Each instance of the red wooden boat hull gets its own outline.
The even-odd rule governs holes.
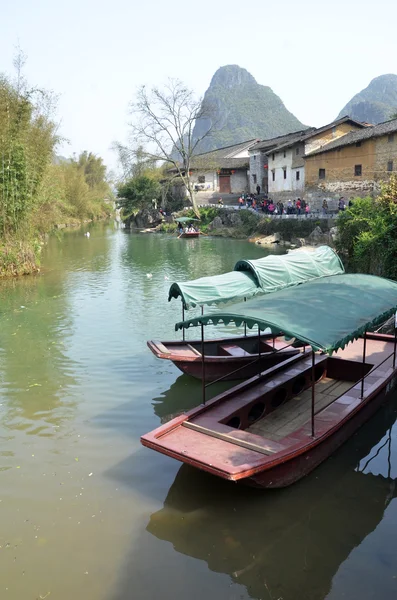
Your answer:
[[[212,361],[205,361],[205,379],[208,383],[223,377],[224,381],[240,379],[247,379],[253,377],[259,373],[299,353],[299,350],[294,349],[277,354],[277,353],[262,354],[260,361],[254,363],[255,357],[236,359],[227,362]],[[173,361],[176,367],[186,374],[198,379],[202,379],[202,362],[200,358],[198,361],[191,362],[183,361]],[[227,375],[237,369],[238,373]]]
[[[316,365],[319,369],[319,383],[324,377],[329,381],[349,385],[340,395],[331,392],[327,397],[332,399],[315,415],[315,436],[312,438],[310,422],[305,419],[280,437],[266,437],[266,433],[257,435],[247,423],[252,410],[262,399],[272,411],[282,404],[272,403],[279,391],[283,391],[286,405],[295,397],[294,387],[298,381],[305,380],[300,389],[307,389],[311,376],[310,360],[304,356],[290,358],[288,363],[271,368],[260,377],[253,378],[216,397],[207,404],[178,417],[141,438],[142,444],[174,458],[225,479],[263,488],[278,488],[285,487],[297,481],[312,471],[357,431],[380,408],[388,393],[397,385],[397,371],[389,357],[394,344],[391,336],[376,334],[367,334],[367,351],[368,362],[363,366],[359,359],[362,348],[362,340],[358,340],[339,352],[336,358],[317,356]],[[364,371],[367,377],[364,389],[364,395],[361,400],[361,375]],[[265,422],[266,417],[261,416],[256,418]],[[238,416],[238,425],[231,422]],[[294,412],[298,405],[292,404]]]
[[[238,337],[213,340],[205,342],[205,382],[211,382],[222,378],[226,381],[248,379],[269,368],[282,362],[293,356],[299,354],[302,350],[289,346],[285,347],[286,342],[275,340],[275,348],[278,352],[272,351],[272,342],[268,340],[270,336],[262,336],[263,349],[259,362],[259,354],[245,352],[238,345],[247,341],[251,343],[256,342],[256,336],[250,336],[246,338]],[[194,348],[201,348],[200,343],[196,340],[188,343],[174,341],[166,342],[147,341],[147,345],[157,358],[169,360],[182,372],[195,378],[202,380],[203,374],[202,355]],[[241,350],[241,356],[214,354],[223,344],[235,349],[237,353]],[[265,344],[267,339],[270,345]],[[212,345],[212,349],[207,347]]]
[[[186,233],[187,232],[180,234],[179,237],[180,239],[185,238],[183,239],[194,238],[198,238],[200,234],[200,232],[190,232]]]

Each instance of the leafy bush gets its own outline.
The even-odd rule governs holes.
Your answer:
[[[397,178],[393,175],[389,182],[382,184],[380,196],[375,200],[368,198],[354,200],[352,206],[338,217],[337,224],[339,232],[337,246],[339,250],[347,255],[349,265],[349,269],[393,278],[397,280],[397,263],[395,259],[397,255]]]

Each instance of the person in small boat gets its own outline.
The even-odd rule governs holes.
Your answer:
[[[177,233],[182,234],[184,230],[182,225],[179,221],[177,225],[178,231],[179,232]]]

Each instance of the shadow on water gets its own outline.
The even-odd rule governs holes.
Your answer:
[[[204,576],[203,561],[211,572],[228,576],[230,582],[225,596],[225,581],[211,580],[210,598],[257,598],[273,600],[321,600],[330,594],[335,575],[354,550],[376,529],[397,492],[393,471],[392,430],[397,414],[397,398],[393,398],[334,455],[301,482],[283,490],[259,491],[220,480],[185,465],[180,467],[160,509],[150,515],[146,531],[127,558],[118,588],[112,600],[131,598],[178,597],[201,598],[208,575]],[[397,581],[392,575],[395,564],[381,565],[387,576],[379,579],[380,567],[370,555],[367,576],[373,586],[361,589],[360,596],[337,594],[331,598],[395,598],[397,591]],[[148,577],[144,566],[146,562],[153,565],[152,577]],[[151,543],[153,538],[169,543],[173,547]],[[175,575],[165,580],[167,569],[173,569]],[[193,563],[182,557],[197,559]]]

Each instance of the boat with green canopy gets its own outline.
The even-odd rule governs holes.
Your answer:
[[[315,280],[234,306],[229,309],[195,317],[176,324],[176,330],[199,326],[203,342],[206,325],[243,324],[259,333],[269,327],[273,333],[281,330],[305,344],[310,350],[263,371],[259,367],[257,375],[206,403],[206,387],[203,383],[203,405],[173,420],[141,438],[142,444],[184,462],[223,478],[260,487],[284,487],[303,477],[329,456],[375,413],[397,382],[396,355],[397,337],[372,331],[397,311],[397,282],[375,276],[359,274],[341,274]],[[206,363],[202,360],[202,370],[204,383]]]
[[[191,238],[196,238],[200,236],[200,231],[193,227],[189,227],[190,223],[199,221],[199,219],[188,217],[181,217],[177,218],[178,230],[179,233],[178,238],[186,239]],[[184,230],[183,226],[185,223],[187,226]]]
[[[186,310],[197,307],[212,306],[241,301],[269,294],[310,281],[343,273],[344,267],[338,255],[328,246],[322,246],[312,251],[299,250],[283,255],[272,255],[256,260],[239,260],[231,272],[184,282],[174,282],[169,289],[168,301],[180,298],[182,303],[182,320]],[[209,382],[228,375],[228,379],[243,379],[251,376],[257,372],[256,361],[260,358],[262,368],[276,364],[285,359],[297,354],[302,344],[291,340],[287,343],[280,331],[261,335],[260,340],[255,336],[248,336],[244,327],[244,335],[206,341],[202,347],[201,340],[185,340],[184,329],[181,341],[148,341],[148,346],[158,358],[170,360],[183,372],[200,379],[202,374],[201,362],[203,350],[207,366],[206,375]]]

